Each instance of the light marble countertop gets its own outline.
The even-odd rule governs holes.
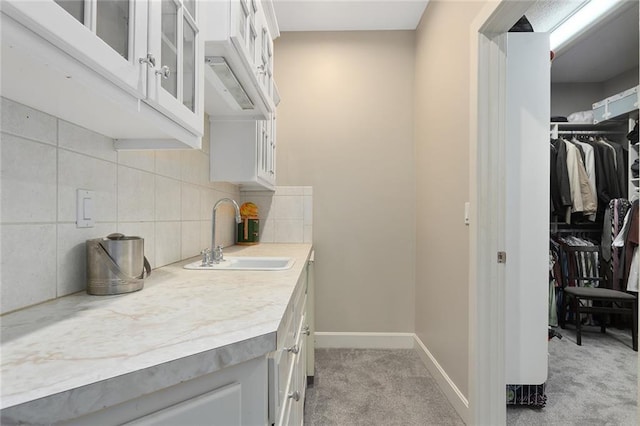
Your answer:
[[[0,402],[3,414],[12,417],[20,412],[58,410],[69,416],[76,416],[125,401],[265,354],[276,349],[276,332],[311,250],[311,244],[261,244],[247,247],[234,246],[225,250],[225,255],[244,256],[288,256],[296,258],[292,269],[281,271],[203,271],[185,270],[181,266],[196,259],[191,259],[154,270],[141,291],[117,296],[95,296],[79,293],[1,316],[1,393]]]

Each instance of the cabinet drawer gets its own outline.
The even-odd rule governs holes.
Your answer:
[[[303,400],[304,390],[300,388],[300,374],[305,374],[305,385],[306,383],[306,370],[301,373],[296,373],[297,370],[306,365],[306,358],[304,350],[306,336],[303,331],[305,324],[306,297],[305,286],[299,285],[292,298],[278,332],[278,348],[269,358],[269,414],[270,422],[280,424],[289,424],[284,419],[289,416],[291,398],[287,395],[297,391],[299,400]]]

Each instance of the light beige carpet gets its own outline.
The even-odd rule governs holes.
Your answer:
[[[316,373],[314,385],[308,389],[305,406],[305,426],[397,425],[460,425],[464,424],[437,385],[416,353],[412,350],[333,349],[316,349]]]
[[[463,423],[415,352],[409,350],[317,349],[316,354],[316,375],[314,385],[308,389],[305,407],[305,425],[315,426],[390,425],[462,425]],[[555,339],[549,342],[550,365],[547,386],[547,405],[543,408],[518,407],[508,406],[507,425],[599,426],[603,425],[638,426],[637,405],[638,355],[631,348],[631,339],[628,330],[608,329],[607,334],[601,334],[598,327],[583,331],[583,346],[575,345],[575,334],[571,329],[559,330],[565,337],[561,340]]]

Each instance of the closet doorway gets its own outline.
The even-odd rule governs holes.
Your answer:
[[[470,424],[506,424],[505,390],[505,324],[505,280],[504,265],[497,262],[496,254],[505,249],[505,242],[509,237],[504,225],[505,186],[504,181],[505,162],[506,97],[506,77],[505,34],[518,19],[536,5],[537,1],[513,2],[505,0],[487,5],[472,27],[472,47],[476,43],[478,50],[472,53],[471,64],[472,93],[471,116],[471,202],[473,207],[471,233],[470,340]],[[635,8],[636,31],[630,35],[637,37],[638,12]]]

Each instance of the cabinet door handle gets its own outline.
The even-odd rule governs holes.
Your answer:
[[[305,327],[304,327],[302,332],[304,332],[302,333],[308,336],[310,335],[310,329],[309,325],[305,325]]]
[[[291,353],[298,354],[299,352],[299,348],[297,344],[295,344],[292,347],[285,349],[289,352],[293,352]]]
[[[155,67],[156,63],[156,61],[154,57],[151,53],[148,53],[146,57],[140,58],[139,59],[140,64],[145,63],[147,64],[149,68],[151,68]]]
[[[168,79],[171,73],[170,69],[169,67],[165,65],[159,70],[154,71],[157,75],[161,75],[163,79]]]
[[[288,394],[288,398],[290,398],[294,400],[295,401],[299,401],[300,397],[300,395],[298,391],[294,391],[294,392]]]

